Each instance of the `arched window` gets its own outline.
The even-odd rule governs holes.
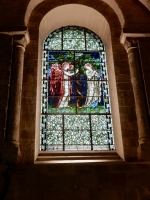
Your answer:
[[[86,28],[74,26],[68,26],[56,30],[48,35],[43,44],[42,67],[42,76],[41,121],[41,130],[40,149],[41,151],[64,150],[64,151],[71,150],[115,150],[113,133],[109,92],[107,71],[105,50],[104,45],[100,38],[94,33]]]

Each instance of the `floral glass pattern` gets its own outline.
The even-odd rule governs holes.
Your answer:
[[[56,30],[48,35],[43,44],[42,61],[42,80],[41,103],[41,130],[40,149],[41,151],[64,150],[115,150],[114,141],[110,101],[105,50],[104,45],[100,38],[93,32],[85,28],[73,26],[68,26]]]

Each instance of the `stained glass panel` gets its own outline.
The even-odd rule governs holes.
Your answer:
[[[49,35],[46,39],[44,43],[43,47],[46,51],[46,49],[51,50],[60,50],[62,46],[62,41],[61,36],[62,38],[62,32],[61,31],[59,32],[54,32],[54,33]]]
[[[94,50],[99,51],[100,49],[100,47],[98,42],[96,41],[98,40],[92,39],[87,39],[87,50],[92,50],[96,51]]]
[[[83,39],[75,39],[73,38],[71,39],[67,40],[69,39],[64,39],[63,42],[63,46],[64,50],[84,50],[85,48],[85,40]]]
[[[72,115],[70,118],[70,115],[65,115],[64,120],[64,129],[66,130],[70,130],[75,131],[73,130],[78,130],[82,131],[84,129],[88,130],[90,129],[89,126],[90,128],[89,116],[87,115]]]
[[[56,30],[46,38],[43,45],[42,62],[42,84],[41,107],[41,138],[40,149],[45,151],[52,150],[114,150],[114,142],[112,126],[111,111],[106,63],[105,48],[100,38],[89,30],[79,27],[65,27]]]
[[[72,29],[64,29],[63,34],[63,38],[68,40],[71,39],[81,38],[84,39],[84,29],[80,30]]]

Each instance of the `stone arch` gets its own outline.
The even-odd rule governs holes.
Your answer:
[[[150,1],[148,0],[139,0],[146,8],[150,10]]]
[[[25,54],[24,81],[23,88],[22,103],[22,107],[21,116],[23,120],[25,115],[26,116],[25,120],[21,121],[20,138],[22,149],[25,149],[24,145],[29,147],[31,153],[27,159],[31,161],[37,157],[39,149],[38,150],[39,137],[37,137],[37,133],[39,133],[39,123],[40,109],[37,109],[37,111],[35,107],[40,108],[40,101],[35,101],[40,98],[40,87],[41,61],[42,43],[44,38],[48,32],[65,25],[73,25],[84,26],[90,29],[100,36],[105,44],[106,48],[107,62],[109,73],[109,78],[111,83],[110,87],[110,91],[113,101],[112,100],[113,113],[113,117],[117,123],[114,123],[114,130],[116,133],[115,140],[118,154],[125,160],[135,160],[137,155],[136,148],[137,150],[137,137],[130,129],[131,135],[129,135],[133,138],[129,141],[134,143],[134,147],[131,147],[129,142],[128,135],[126,137],[125,132],[128,130],[123,130],[122,126],[130,120],[128,116],[126,120],[125,117],[129,115],[129,111],[131,108],[131,101],[134,102],[134,100],[131,87],[127,56],[124,48],[120,43],[121,26],[117,17],[112,9],[105,3],[101,2],[100,6],[95,5],[91,7],[95,7],[99,12],[94,9],[89,6],[78,5],[72,4],[57,7],[51,11],[50,6],[51,8],[50,2],[45,2],[38,5],[34,10],[31,15],[28,25],[31,40],[29,45],[27,46]],[[79,8],[84,8],[85,17],[82,18],[82,20],[75,21],[77,14],[70,13],[73,17],[70,23],[61,16],[60,19],[61,19],[60,24],[56,23],[55,19],[51,17],[49,25],[50,29],[44,29],[44,19],[46,23],[46,18],[53,13],[53,14],[57,14],[60,9],[70,7],[72,6],[72,11],[75,5]],[[87,18],[86,11],[93,13],[93,18],[95,15],[95,26],[92,26],[92,18],[90,17],[89,25],[86,25]],[[131,95],[130,99],[126,104],[122,97],[125,97],[126,89],[129,86]],[[26,140],[22,137],[24,132],[28,134],[30,138]],[[100,22],[103,22],[103,26],[100,28]],[[125,104],[130,108],[124,109]],[[134,103],[132,103],[133,111],[134,109]],[[120,114],[118,107],[120,107],[121,111]],[[55,23],[55,27],[51,26]],[[34,143],[36,144],[34,151]],[[35,109],[37,114],[35,116]],[[97,25],[99,28],[96,30]],[[70,17],[68,14],[66,17]],[[117,98],[117,93],[119,98]],[[29,108],[26,106],[29,105]],[[124,137],[121,135],[124,134]],[[24,154],[28,154],[27,152]]]
[[[124,26],[125,20],[121,10],[115,0],[103,0],[103,2],[109,5],[114,11],[118,17],[119,20],[122,27]],[[31,14],[34,9],[38,4],[43,3],[43,0],[31,0],[28,5],[27,8],[24,21],[25,23],[25,25],[27,25]],[[80,1],[76,0],[72,2],[73,1],[67,1],[63,3],[60,0],[60,4],[57,0],[57,4],[56,2],[51,2],[53,3],[49,2],[54,6],[50,8],[52,9],[55,8],[57,6],[59,6],[67,4],[73,4],[71,3],[75,4],[88,5],[92,7],[95,8],[92,6],[100,4],[96,1],[94,1],[93,0],[92,5],[89,5],[90,4],[85,2],[87,1],[85,1],[81,3]]]

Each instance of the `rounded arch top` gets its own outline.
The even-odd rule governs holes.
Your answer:
[[[67,4],[69,5],[60,6],[52,10],[45,15],[41,21],[39,28],[39,38],[42,43],[47,36],[47,35],[58,28],[64,26],[73,26],[71,25],[77,26],[84,27],[91,30],[95,33],[101,38],[105,45],[105,47],[108,43],[108,40],[110,40],[110,27],[107,21],[103,15],[96,11],[96,10],[86,6],[77,4]]]
[[[29,27],[28,25],[31,41],[27,48],[26,53],[32,55],[30,50],[32,45],[39,45],[38,46],[38,55],[34,53],[34,59],[37,58],[38,60],[38,78],[41,74],[42,52],[42,45],[44,40],[48,35],[48,34],[61,27],[70,26],[78,26],[86,28],[92,31],[101,38],[102,42],[103,42],[106,49],[106,53],[107,65],[109,72],[108,77],[109,75],[110,85],[114,85],[113,89],[114,90],[110,89],[110,93],[111,95],[113,90],[113,99],[112,106],[114,103],[113,109],[119,106],[118,105],[117,95],[116,88],[115,84],[114,67],[112,51],[112,44],[114,40],[118,39],[118,43],[120,36],[121,30],[121,26],[119,21],[117,17],[113,11],[105,2],[102,6],[98,8],[102,11],[98,12],[96,9],[90,8],[93,6],[87,6],[79,4],[69,4],[61,6],[57,6],[56,8],[49,10],[48,6],[46,7],[47,11],[43,11],[38,5],[35,10],[32,14],[30,18]],[[121,126],[117,124],[118,125],[114,125],[114,130],[116,134],[115,138],[116,147],[118,154],[123,158],[124,156],[122,139],[121,132]],[[114,116],[112,117],[116,118],[119,122],[119,114],[118,110],[114,112],[112,112]],[[37,121],[39,121],[39,114],[38,116],[39,109],[37,109]],[[36,148],[35,156],[37,155],[40,149]],[[35,18],[37,13],[40,14],[39,18]],[[36,138],[37,144],[39,141],[39,135]],[[39,131],[36,125],[36,132]],[[39,104],[40,109],[40,100],[37,104]],[[41,94],[37,93],[37,97]],[[38,42],[37,44],[37,39],[39,39]]]
[[[150,9],[150,1],[148,0],[139,0],[149,11]]]
[[[92,2],[88,2],[85,0],[81,2],[80,0],[75,0],[70,2],[69,0],[63,1],[65,2],[59,1],[55,1],[51,2],[51,0],[47,1],[41,0],[30,0],[30,1],[27,8],[24,21],[25,21],[25,25],[27,25],[29,21],[29,19],[32,14],[32,12],[37,11],[44,16],[46,13],[59,6],[62,6],[68,4],[75,4],[84,5],[92,8],[103,14],[106,17],[110,17],[110,16],[112,12],[114,16],[115,14],[114,22],[116,17],[119,22],[120,22],[122,29],[123,27],[125,22],[124,17],[121,10],[115,0],[103,0],[98,2],[97,0],[93,0]],[[112,9],[111,10],[111,12],[109,12],[108,8]]]
[[[101,38],[92,31],[86,28],[78,26],[66,26],[57,29],[49,34],[44,40],[43,45],[43,49],[46,50],[58,50],[63,51],[67,50],[74,51],[101,51],[101,50],[105,51],[105,48]]]

